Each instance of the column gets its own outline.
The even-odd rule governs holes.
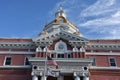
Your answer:
[[[85,58],[85,48],[82,46],[80,49],[80,56],[81,58]]]
[[[56,79],[59,80],[64,80],[64,77],[62,76],[60,76]]]
[[[38,78],[35,74],[32,78],[32,80],[38,80]]]
[[[73,51],[73,56],[72,54],[73,58],[76,58],[76,55],[75,46],[72,51]]]
[[[89,80],[89,77],[85,77],[87,76],[83,77],[83,80]]]
[[[75,80],[80,80],[80,75],[79,74],[81,73],[77,72],[75,72],[73,73],[74,79]]]
[[[80,77],[79,76],[75,76],[74,80],[80,80]]]
[[[45,76],[41,76],[41,80],[47,80],[47,77]]]
[[[36,48],[36,57],[41,57],[42,48],[39,46]]]

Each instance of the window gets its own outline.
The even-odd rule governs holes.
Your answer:
[[[116,66],[115,58],[110,58],[110,66]]]
[[[54,58],[54,54],[52,52],[51,57],[52,58]]]
[[[64,58],[64,54],[58,54],[58,58]]]
[[[25,59],[25,65],[30,65],[30,64],[27,57]]]
[[[68,58],[72,58],[72,54],[70,52],[68,55]]]
[[[93,61],[92,66],[96,66],[96,58],[93,58]]]
[[[11,57],[9,56],[7,56],[5,61],[5,65],[11,65]]]

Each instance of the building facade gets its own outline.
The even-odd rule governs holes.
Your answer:
[[[51,21],[50,23],[46,24],[43,30],[39,35],[37,38],[31,39],[26,39],[18,38],[20,39],[12,38],[0,38],[0,80],[120,80],[120,39],[101,39],[91,40],[87,39],[82,35],[78,29],[75,24],[71,23],[66,17],[64,10],[60,7],[60,8],[55,14],[55,20]],[[48,61],[46,56],[48,56],[58,63],[58,68],[55,67],[57,66],[51,65],[47,65],[47,61]]]

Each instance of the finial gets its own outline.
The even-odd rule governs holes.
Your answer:
[[[59,10],[62,10],[62,3],[60,3],[59,8]]]
[[[66,15],[63,9],[62,8],[62,3],[60,3],[58,9],[58,10],[55,15],[56,17],[60,16],[64,16],[62,17],[66,18]]]

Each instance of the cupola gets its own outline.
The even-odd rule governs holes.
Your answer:
[[[60,5],[59,8],[55,14],[55,16],[56,18],[60,16],[64,17],[65,18],[66,18],[66,14],[62,8],[62,5]]]

